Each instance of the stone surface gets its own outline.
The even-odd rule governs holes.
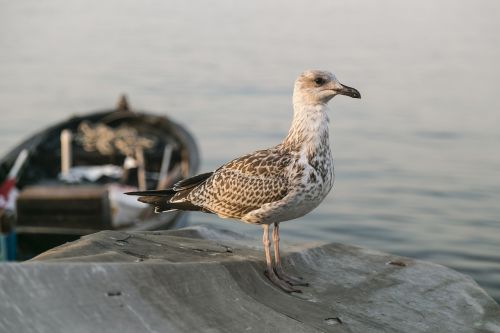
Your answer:
[[[500,306],[470,278],[443,266],[341,244],[294,246],[284,247],[286,269],[304,278],[312,285],[302,288],[303,294],[288,294],[274,287],[263,275],[264,265],[260,241],[222,230],[201,226],[173,231],[128,233],[112,231],[103,231],[48,251],[29,262],[0,265],[0,332],[292,332],[500,332]]]

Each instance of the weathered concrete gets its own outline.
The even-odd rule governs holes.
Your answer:
[[[284,248],[289,253],[285,258],[287,269],[311,282],[311,287],[302,287],[303,294],[288,294],[274,287],[263,275],[262,250],[251,247],[259,244],[259,240],[250,240],[234,233],[207,227],[197,227],[175,231],[130,233],[107,231],[87,236],[42,254],[30,262],[0,265],[0,332],[300,332],[500,332],[500,307],[471,279],[446,267],[351,246],[337,244]]]

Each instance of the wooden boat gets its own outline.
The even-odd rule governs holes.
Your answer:
[[[127,100],[122,96],[116,109],[103,111],[81,116],[76,116],[48,128],[34,135],[15,148],[0,160],[0,183],[4,180],[21,152],[26,151],[28,156],[17,178],[17,198],[14,227],[18,242],[18,258],[28,258],[49,248],[91,233],[106,229],[123,230],[150,230],[169,229],[183,225],[187,213],[176,211],[163,214],[155,214],[150,207],[122,193],[130,190],[164,188],[181,179],[194,175],[199,165],[198,149],[194,139],[184,127],[163,116],[129,110]]]

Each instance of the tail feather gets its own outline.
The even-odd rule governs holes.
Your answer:
[[[138,201],[149,204],[153,205],[155,207],[155,211],[159,212],[166,211],[174,209],[168,201],[165,196],[142,196],[138,198]]]
[[[173,210],[194,211],[207,211],[202,207],[197,206],[187,201],[181,202],[169,202],[166,197],[158,196],[142,196],[138,198],[138,201],[149,204],[154,206],[156,212],[164,212]]]
[[[173,188],[161,190],[154,190],[140,191],[126,192],[127,195],[135,195],[139,196],[138,201],[153,205],[156,212],[160,212],[174,210],[197,211],[202,211],[210,213],[205,208],[195,205],[188,201],[178,201],[178,200],[186,197],[197,185],[201,184],[213,174],[209,172],[192,177],[181,181],[175,184]],[[171,202],[170,200],[176,195],[176,202]]]

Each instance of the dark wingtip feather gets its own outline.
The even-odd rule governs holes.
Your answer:
[[[214,173],[212,172],[206,172],[208,173],[199,174],[195,176],[185,179],[182,180],[173,185],[173,189],[176,191],[180,191],[192,188],[202,183],[207,179]]]
[[[175,194],[177,192],[172,189],[167,189],[163,190],[155,190],[141,191],[137,191],[125,192],[124,194],[130,195],[145,196],[171,196]]]
[[[124,194],[129,195],[143,195],[141,194],[142,192],[140,191],[133,191],[129,192],[124,192]]]

